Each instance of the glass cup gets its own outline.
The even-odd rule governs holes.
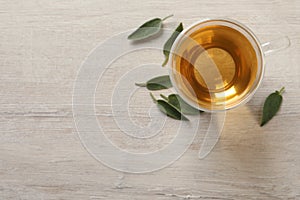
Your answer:
[[[187,103],[196,108],[208,112],[214,112],[223,111],[235,108],[249,101],[260,85],[262,81],[264,73],[265,63],[264,57],[269,53],[286,48],[290,45],[290,41],[287,36],[267,43],[261,44],[253,32],[243,24],[234,20],[233,19],[207,19],[199,21],[182,31],[178,36],[172,46],[169,61],[169,72],[171,81],[175,89],[178,93]]]

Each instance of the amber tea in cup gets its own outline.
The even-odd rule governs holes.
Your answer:
[[[170,64],[171,66],[170,75],[173,85],[183,99],[193,106],[201,110],[208,111],[219,111],[233,108],[248,100],[253,94],[261,81],[263,74],[263,53],[260,44],[253,33],[247,28],[239,23],[232,20],[224,19],[207,20],[196,23],[181,33],[172,46]]]

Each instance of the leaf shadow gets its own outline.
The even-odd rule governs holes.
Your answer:
[[[263,110],[264,99],[263,98],[256,95],[254,95],[250,101],[245,104],[246,107],[248,107],[251,113],[254,117],[256,120],[258,124],[260,124],[262,116]]]

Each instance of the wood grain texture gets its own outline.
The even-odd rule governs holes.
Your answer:
[[[0,0],[0,162],[0,200],[14,199],[31,200],[42,199],[158,199],[162,200],[169,199],[300,199],[300,103],[300,65],[300,0],[280,0],[262,1],[254,0],[228,1],[220,0],[186,1],[176,0],[170,1],[106,0],[92,0],[88,1],[76,0],[57,1],[35,0],[22,1],[16,0]],[[210,155],[202,160],[197,159],[200,142],[203,138],[199,135],[185,154],[172,165],[159,171],[140,175],[121,173],[106,167],[96,160],[83,148],[77,135],[72,113],[72,95],[74,80],[82,62],[94,47],[112,35],[135,28],[147,19],[154,17],[163,17],[172,13],[176,15],[165,26],[172,29],[180,21],[188,25],[199,19],[210,17],[229,17],[243,22],[254,30],[262,42],[275,39],[282,35],[288,35],[291,39],[292,47],[267,57],[265,77],[262,85],[252,100],[245,105],[227,113],[225,125],[220,140]],[[260,114],[265,96],[284,85],[286,88],[282,108],[276,117],[263,128],[259,127]],[[96,109],[100,119],[106,116],[107,103],[101,101],[101,91],[97,91]],[[163,59],[163,54],[154,51],[155,59],[159,64]],[[141,106],[140,110],[136,110],[133,114],[138,118],[147,106]],[[123,141],[110,129],[118,144],[127,146]],[[124,60],[126,66],[135,65],[135,59]],[[111,85],[114,80],[109,75],[105,84]],[[143,63],[144,57],[140,57],[139,64]],[[146,92],[143,98],[148,99]]]

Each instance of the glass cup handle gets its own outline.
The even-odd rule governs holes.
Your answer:
[[[272,53],[288,48],[291,44],[290,40],[288,36],[285,36],[262,44],[261,45],[262,49],[265,56],[266,56]]]

